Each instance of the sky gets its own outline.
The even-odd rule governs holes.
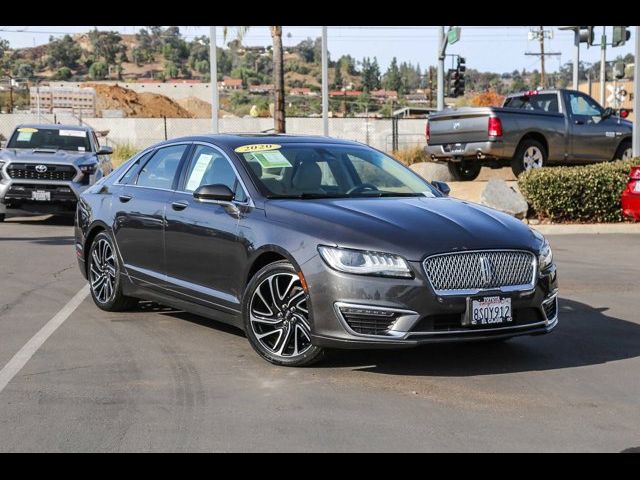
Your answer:
[[[359,60],[365,57],[376,57],[384,71],[394,56],[400,61],[419,63],[422,67],[436,64],[438,44],[438,27],[375,27],[331,26],[328,31],[328,41],[331,58],[336,59],[344,54],[349,54]],[[540,68],[540,57],[526,56],[526,52],[539,53],[538,41],[528,41],[527,34],[532,27],[498,27],[462,26],[461,41],[449,47],[447,53],[460,55],[466,58],[467,68],[501,73],[524,69],[531,70]],[[81,33],[89,31],[94,26],[0,26],[0,38],[6,38],[14,48],[34,46],[46,43],[51,35],[58,37],[66,33]],[[556,71],[560,65],[573,60],[573,33],[546,26],[545,29],[553,30],[554,38],[546,41],[546,52],[560,52],[560,56],[547,57],[547,71]],[[309,37],[315,38],[321,35],[321,27],[283,26],[285,45],[294,45]],[[244,44],[249,46],[268,45],[272,42],[268,27],[256,26],[250,28],[244,39]],[[581,49],[581,60],[591,63],[600,60],[600,47],[587,48],[584,44]],[[607,50],[607,60],[633,52],[633,37],[635,33],[632,29],[632,41],[621,47]],[[188,38],[209,34],[209,27],[180,26],[181,32]],[[140,30],[141,26],[99,26],[100,30],[111,30],[131,34]],[[217,46],[223,46],[221,28],[218,28]],[[236,37],[232,26],[229,32],[229,40]],[[596,27],[596,39],[601,35],[602,27]],[[607,36],[611,39],[611,27],[607,27]],[[452,59],[448,59],[445,67],[449,69]]]

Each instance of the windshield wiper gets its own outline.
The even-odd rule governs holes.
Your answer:
[[[344,198],[349,198],[349,196],[345,194],[327,194],[305,193],[295,195],[273,195],[267,198],[274,199],[321,199]]]
[[[376,192],[365,192],[358,194],[349,196],[352,198],[359,198],[361,197],[366,198],[371,197],[375,198],[390,197],[421,197],[424,195],[421,193],[414,193],[416,192],[409,193],[389,192],[380,191]]]

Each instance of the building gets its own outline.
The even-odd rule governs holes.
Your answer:
[[[381,89],[380,90],[376,90],[369,92],[372,98],[381,102],[385,102],[390,100],[394,101],[398,101],[398,95],[397,91],[393,91]]]
[[[243,89],[243,83],[241,79],[233,79],[225,75],[222,82],[218,82],[218,90],[225,91],[239,91]]]
[[[253,94],[269,94],[271,93],[275,90],[275,86],[272,84],[258,84],[254,85],[250,85],[249,88],[249,92]]]
[[[50,113],[57,114],[62,113],[71,114],[80,117],[96,117],[96,93],[94,88],[86,87],[82,88],[72,87],[62,87],[41,86],[30,88],[30,109],[32,113]]]
[[[351,98],[357,97],[356,98],[363,94],[363,92],[361,91],[349,90],[339,90],[337,91],[332,91],[328,94],[332,98],[348,97]]]
[[[312,91],[310,88],[302,87],[304,88],[291,88],[289,92],[289,95],[294,96],[318,96],[317,92]]]

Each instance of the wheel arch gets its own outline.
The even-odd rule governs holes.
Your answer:
[[[614,155],[612,160],[617,160],[622,148],[624,144],[628,143],[628,144],[632,145],[632,137],[631,135],[627,135],[622,138],[617,145],[615,150]]]
[[[106,224],[100,221],[96,221],[89,229],[85,237],[83,248],[83,255],[85,263],[84,267],[85,269],[85,274],[87,274],[88,263],[88,257],[92,243],[96,236],[100,233],[109,229]]]
[[[250,260],[244,276],[244,286],[246,287],[257,272],[269,264],[284,260],[290,262],[298,272],[302,272],[300,267],[291,254],[284,249],[276,245],[266,245],[255,251]]]
[[[524,142],[528,140],[534,140],[540,142],[544,148],[547,160],[549,156],[549,145],[547,140],[544,134],[538,131],[529,131],[522,136],[519,141],[515,150],[514,157],[518,155]]]

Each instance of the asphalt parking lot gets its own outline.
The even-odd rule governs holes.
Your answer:
[[[96,309],[88,296],[0,391],[0,451],[529,451],[626,451],[640,446],[640,235],[549,235],[559,269],[561,286],[560,325],[551,336],[516,338],[504,344],[435,345],[415,350],[376,352],[332,352],[322,364],[308,369],[276,368],[259,359],[240,332],[212,321],[146,303],[133,313],[109,314]],[[76,267],[71,223],[60,219],[13,219],[0,226],[0,370],[84,287],[84,281]]]

